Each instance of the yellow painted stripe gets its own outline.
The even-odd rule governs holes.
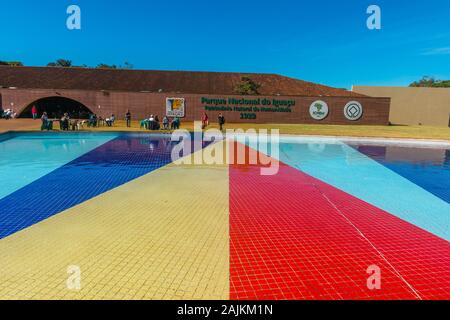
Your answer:
[[[171,164],[71,209],[0,241],[0,299],[229,299],[229,292],[228,169],[226,165],[220,166]],[[81,273],[81,290],[68,290],[67,283],[69,276],[67,269],[71,265],[79,266]]]

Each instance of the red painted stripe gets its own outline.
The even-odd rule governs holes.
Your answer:
[[[448,242],[397,218],[385,212],[280,162],[280,172],[275,176],[260,176],[260,165],[230,165],[230,294],[231,300],[242,299],[415,299],[419,297],[427,299],[450,299],[449,282],[450,251]],[[368,290],[366,269],[371,265],[377,265],[382,271],[382,290]]]

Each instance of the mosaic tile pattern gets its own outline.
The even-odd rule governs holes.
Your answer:
[[[363,148],[358,151],[342,143],[285,143],[281,145],[280,170],[276,176],[261,176],[260,165],[196,165],[171,163],[170,156],[174,145],[161,135],[122,134],[24,186],[0,200],[0,299],[349,299],[450,299],[450,242],[445,240],[450,221],[447,211],[450,206],[441,191],[431,192],[436,179],[423,186],[433,175],[411,167],[404,172],[389,169],[383,161],[395,163],[392,159],[403,160],[404,153]],[[380,266],[382,273],[382,290],[368,290],[366,269],[372,265]],[[81,268],[81,291],[69,290],[67,268],[73,264]],[[216,145],[198,145],[202,150],[189,157],[221,152]],[[414,155],[422,160],[421,166],[428,167],[429,152]],[[424,175],[414,175],[412,169]]]
[[[117,134],[86,135],[72,134],[57,135],[55,134],[46,135],[40,134],[29,133],[25,134],[9,134],[10,140],[1,142],[1,134],[0,138],[0,199],[18,190],[87,153],[107,142],[117,137]]]
[[[309,175],[368,203],[449,241],[450,241],[450,204],[421,187],[353,148],[339,141],[334,141],[322,143],[315,143],[300,139],[295,143],[286,143],[280,144],[280,161]]]
[[[228,176],[228,168],[224,166],[169,165],[108,192],[0,241],[0,299],[229,299]],[[69,276],[66,271],[71,264],[81,267],[81,291],[69,291],[65,283]]]
[[[357,145],[352,146],[361,153],[370,157],[383,165],[393,171],[440,198],[450,204],[450,150],[441,149],[410,148],[394,146],[374,146]]]
[[[450,242],[436,236],[392,215],[371,206],[361,200],[350,197],[343,197],[342,192],[322,182],[315,182],[321,191],[336,208],[372,244],[410,285],[421,299],[450,299]]]
[[[280,173],[274,177],[260,176],[258,166],[231,166],[230,171],[230,250],[231,299],[439,299],[450,298],[450,246],[448,242],[286,165],[281,162]],[[372,291],[367,288],[367,267],[375,264],[382,269],[382,289]]]
[[[10,235],[63,211],[157,169],[171,163],[171,153],[174,143],[170,142],[170,137],[154,137],[150,138],[142,135],[122,135],[85,154],[0,200],[0,239]]]

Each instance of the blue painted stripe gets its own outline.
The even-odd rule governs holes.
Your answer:
[[[450,204],[450,150],[442,149],[409,148],[394,146],[378,146],[350,145],[355,149],[400,175],[440,198]]]
[[[281,161],[350,194],[436,235],[450,241],[450,204],[368,157],[343,143],[330,140],[329,142],[315,142],[299,138],[297,143],[280,143],[280,154],[277,158]]]
[[[171,163],[171,152],[175,143],[170,142],[170,137],[134,135],[122,135],[58,169],[0,200],[0,239],[8,236],[63,211],[148,173]]]
[[[9,134],[10,139],[0,142],[0,199],[14,192],[88,152],[117,137],[117,134],[99,135],[95,136],[91,135],[63,134]]]

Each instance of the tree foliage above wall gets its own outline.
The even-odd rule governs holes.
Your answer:
[[[0,61],[0,65],[7,66],[23,66],[23,63],[19,61]]]
[[[238,94],[243,95],[259,95],[258,91],[261,86],[261,85],[252,80],[249,76],[242,76],[241,79],[240,83],[237,84],[235,88],[235,92]]]
[[[54,62],[51,62],[47,64],[47,66],[52,67],[72,67],[72,61],[70,60],[63,59],[59,59]]]
[[[88,66],[84,64],[80,66],[75,66],[73,65],[71,60],[63,59],[59,59],[54,62],[51,62],[46,65],[49,67],[57,67],[68,68],[73,67],[84,68],[88,68]],[[133,65],[127,62],[125,62],[123,66],[121,65],[118,66],[114,64],[110,65],[111,64],[101,63],[96,66],[97,69],[133,69]]]
[[[444,88],[450,88],[450,80],[437,80],[433,77],[424,76],[421,80],[413,82],[410,86],[411,87],[425,87]]]
[[[96,68],[99,69],[133,69],[133,65],[127,62],[125,62],[123,66],[119,65],[119,66],[112,64],[114,65],[110,65],[103,63],[98,64]]]
[[[84,68],[88,68],[90,67],[85,64],[77,66],[73,65],[72,61],[67,59],[58,59],[58,60],[51,62],[50,62],[46,65],[49,67],[72,68],[73,67]],[[110,65],[105,63],[101,63],[96,66],[97,69],[127,69],[129,70],[135,68],[132,64],[128,62],[124,62],[124,64],[122,65],[116,65],[114,64]],[[0,66],[11,66],[15,67],[20,66],[24,66],[23,62],[17,61],[6,61],[0,60]]]

